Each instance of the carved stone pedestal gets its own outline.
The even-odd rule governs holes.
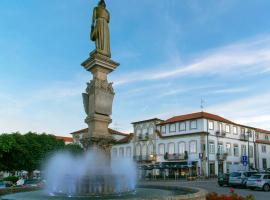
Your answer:
[[[83,136],[83,144],[85,149],[87,149],[91,146],[92,147],[98,147],[102,149],[108,153],[114,141],[111,135],[108,130],[108,127],[111,122],[112,106],[114,95],[114,90],[111,83],[109,83],[107,79],[107,75],[117,68],[119,64],[107,57],[95,51],[91,53],[90,52],[90,56],[86,61],[81,64],[86,70],[91,72],[94,78],[87,85],[86,91],[83,95],[83,99],[85,111],[87,115],[85,121],[89,126],[88,133]]]

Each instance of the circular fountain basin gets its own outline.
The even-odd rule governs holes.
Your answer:
[[[39,191],[20,193],[7,195],[2,197],[2,200],[64,200],[68,199],[81,200],[88,200],[115,199],[122,199],[126,200],[131,199],[156,199],[156,200],[160,199],[167,200],[165,199],[176,200],[204,200],[206,192],[204,190],[192,188],[187,188],[172,186],[153,186],[149,185],[145,186],[141,185],[134,192],[110,196],[99,196],[83,197],[61,196],[49,196],[43,191]]]

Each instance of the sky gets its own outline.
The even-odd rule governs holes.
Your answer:
[[[107,7],[111,14],[111,21],[110,25],[112,58],[121,64],[108,78],[113,83],[116,93],[114,101],[111,127],[120,131],[133,132],[131,122],[152,118],[166,119],[178,115],[201,111],[201,98],[204,102],[204,111],[214,113],[239,123],[270,130],[270,0],[264,0],[150,0],[107,0]],[[69,136],[71,132],[88,127],[84,122],[85,116],[81,94],[86,89],[86,82],[92,79],[91,74],[83,69],[80,65],[95,47],[89,38],[92,10],[99,0],[0,0],[0,133],[8,133],[18,131],[25,133],[30,131]]]

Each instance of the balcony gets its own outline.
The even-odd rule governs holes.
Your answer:
[[[185,154],[173,153],[175,154],[167,154],[167,159],[168,161],[179,160],[185,160]]]
[[[149,135],[148,134],[144,135],[140,134],[138,137],[138,140],[141,141],[147,141],[149,139]]]
[[[135,161],[155,161],[155,157],[156,159],[155,155],[142,155],[144,156],[140,155],[142,156],[135,156],[133,157]]]
[[[226,137],[226,132],[224,131],[217,131],[216,134],[217,137]]]
[[[241,135],[240,133],[240,140],[244,140],[245,142],[246,138],[246,135],[242,133]]]
[[[217,160],[222,161],[226,160],[228,155],[228,153],[217,153],[216,156],[217,156]]]

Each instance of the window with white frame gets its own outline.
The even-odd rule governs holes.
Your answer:
[[[239,156],[239,148],[238,144],[234,144],[233,151],[234,156],[237,157]]]
[[[259,139],[259,135],[260,134],[256,133],[256,139]]]
[[[153,134],[154,132],[154,127],[151,126],[149,129],[149,134]]]
[[[190,147],[190,153],[192,154],[197,153],[197,142],[195,141],[191,141],[189,145]]]
[[[269,136],[267,135],[265,135],[265,140],[269,140]]]
[[[237,129],[237,127],[235,125],[233,128],[233,134],[237,135],[238,134]]]
[[[143,135],[147,135],[148,133],[148,128],[143,128]]]
[[[124,149],[125,148],[121,147],[119,149],[119,155],[120,157],[124,157]]]
[[[148,143],[148,155],[153,155],[154,151],[154,146],[151,142],[149,145]]]
[[[215,154],[215,145],[214,141],[210,141],[209,144],[209,153],[211,154]]]
[[[230,133],[230,126],[228,124],[225,126],[226,128],[225,127],[226,131],[225,129],[226,133]]]
[[[169,143],[168,146],[168,153],[170,154],[174,154],[175,152],[175,144],[173,143]]]
[[[214,122],[213,121],[209,121],[208,124],[209,130],[214,130]]]
[[[131,153],[132,155],[131,151],[131,147],[126,147],[126,155],[127,157],[131,157]]]
[[[139,127],[136,131],[136,134],[139,135],[142,133],[140,128]]]
[[[169,127],[169,131],[172,132],[176,132],[176,124],[174,123],[172,124],[170,124]]]
[[[142,156],[146,156],[147,154],[147,145],[145,143],[142,147]]]
[[[230,143],[226,143],[226,153],[229,155],[231,155],[231,144]]]
[[[197,129],[197,120],[193,120],[191,121],[190,122],[190,129]]]
[[[246,145],[241,145],[241,156],[247,155],[246,154]]]
[[[263,153],[266,153],[266,145],[262,145],[261,148]]]
[[[162,126],[161,127],[161,133],[166,134],[166,126],[164,125]]]
[[[218,154],[223,154],[223,143],[219,142],[218,145]]]
[[[221,123],[219,123],[219,131],[222,132],[223,130],[223,124]]]
[[[241,128],[241,134],[245,134],[245,129],[243,128]]]
[[[180,122],[179,125],[179,130],[182,131],[186,131],[186,122]]]
[[[136,146],[136,156],[140,156],[141,154],[141,146],[142,145],[138,144]]]
[[[160,155],[164,155],[165,153],[165,144],[159,144],[159,153]]]
[[[186,150],[186,146],[185,142],[182,142],[178,143],[178,153],[180,154],[184,154]]]

